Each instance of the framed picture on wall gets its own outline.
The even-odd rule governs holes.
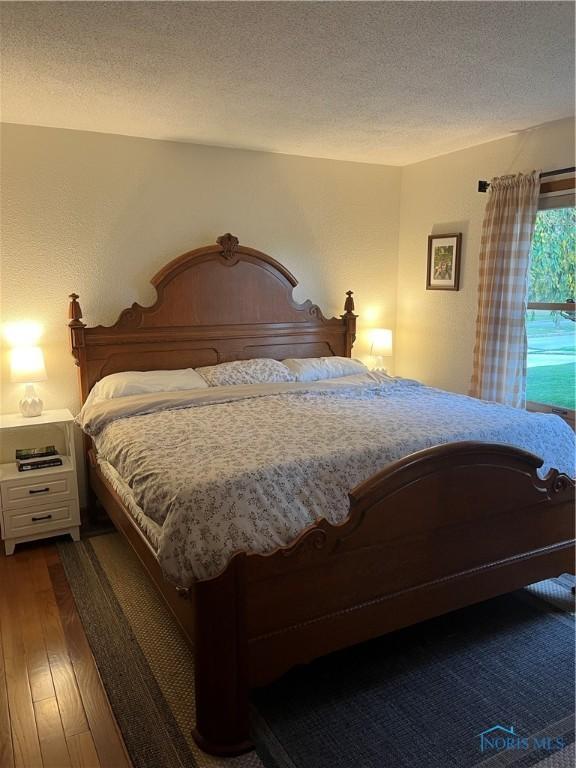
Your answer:
[[[433,235],[428,236],[428,248],[427,279],[426,288],[430,290],[459,290],[459,279],[461,252],[462,232],[453,234]]]

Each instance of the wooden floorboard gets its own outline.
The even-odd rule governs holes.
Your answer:
[[[7,558],[0,551],[0,768],[130,768],[130,763],[88,643],[55,545],[38,543],[17,547],[16,554]]]
[[[9,632],[9,627],[2,624],[2,617],[3,611],[1,594],[0,596],[0,766],[3,768],[14,768],[14,759],[7,689],[2,636]],[[3,558],[0,557],[0,584],[6,590],[6,574],[4,570],[4,565]]]
[[[72,768],[104,768],[104,766],[100,763],[93,739],[92,735],[89,731],[79,734],[73,735],[67,739],[69,753],[72,763]]]
[[[128,768],[130,762],[102,685],[100,677],[77,612],[71,591],[66,578],[62,564],[58,562],[49,567],[54,588],[54,592],[60,611],[67,644],[81,694],[97,753],[102,764],[114,766],[114,768]]]
[[[46,590],[51,591],[52,586],[47,566],[47,562],[44,556],[44,552],[43,547],[38,547],[26,551],[31,577],[32,588],[34,593],[38,593]],[[14,557],[17,558],[23,557],[24,554],[17,549]]]
[[[0,592],[0,612],[3,630],[2,635],[5,675],[15,768],[39,768],[43,766],[28,675],[25,651],[17,599],[17,573],[16,562],[7,558],[3,564],[2,579],[3,588]]]
[[[61,622],[59,610],[53,590],[44,590],[36,594],[37,608],[41,617],[48,658],[63,725],[66,735],[71,735],[85,731],[89,729],[76,678],[69,654]]]
[[[36,701],[54,697],[55,693],[50,666],[48,660],[44,639],[38,615],[35,592],[30,587],[32,580],[32,572],[30,558],[20,557],[13,561],[13,567],[16,578],[16,598],[18,606],[18,617],[22,633],[32,699]]]
[[[43,768],[71,768],[71,761],[60,715],[57,699],[53,696],[34,703],[34,707],[43,763]]]

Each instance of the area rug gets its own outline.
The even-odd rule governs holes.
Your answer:
[[[267,768],[479,768],[509,767],[574,768],[574,656],[573,577],[565,576],[467,608],[322,659],[288,673],[283,679],[255,694],[254,731],[259,755]]]
[[[294,670],[277,683],[255,694],[253,704],[253,728],[257,751],[230,760],[207,756],[197,748],[190,734],[194,723],[193,655],[134,554],[118,533],[109,533],[77,543],[63,542],[57,546],[89,641],[134,768],[381,768],[462,768],[502,766],[550,768],[572,768],[574,761],[573,741],[574,629],[571,614],[573,577],[564,576],[385,637]]]

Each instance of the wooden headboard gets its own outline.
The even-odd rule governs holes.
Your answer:
[[[136,303],[122,311],[115,325],[88,327],[84,324],[77,294],[70,294],[69,317],[72,353],[79,368],[82,403],[97,380],[109,374],[129,370],[172,369],[208,365],[228,361],[261,357],[281,359],[289,357],[350,356],[355,337],[356,321],[352,292],[348,290],[343,316],[326,320],[317,306],[308,301],[302,304],[295,303],[291,292],[298,282],[289,271],[272,258],[252,248],[241,246],[237,238],[229,233],[218,238],[216,244],[189,251],[170,262],[153,277],[151,282],[157,291],[157,300],[151,307],[142,307]]]

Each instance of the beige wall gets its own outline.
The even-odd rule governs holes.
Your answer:
[[[295,291],[296,299],[313,298],[328,314],[340,314],[346,289],[354,288],[362,328],[381,326],[395,329],[395,373],[458,391],[467,391],[471,370],[476,304],[479,239],[486,196],[476,192],[477,179],[535,168],[550,169],[574,164],[574,122],[567,120],[403,168],[331,161],[64,130],[5,125],[2,130],[1,205],[2,222],[1,321],[36,320],[45,326],[43,341],[49,378],[41,387],[46,406],[79,408],[75,368],[69,355],[66,325],[67,294],[79,292],[86,323],[113,323],[119,310],[135,301],[149,305],[155,298],[148,280],[164,263],[185,250],[211,242],[224,231],[233,231],[244,243],[270,253],[291,269],[301,282]],[[464,232],[460,292],[425,291],[427,235],[455,231]],[[20,388],[8,382],[7,355],[3,353],[2,412],[15,411]],[[366,335],[361,331],[355,351],[361,357],[368,353]]]
[[[85,321],[90,325],[114,322],[119,311],[134,301],[150,305],[156,295],[147,280],[165,263],[186,250],[209,243],[226,230],[235,233],[243,243],[267,252],[286,265],[301,282],[294,294],[299,301],[310,297],[329,314],[342,313],[345,290],[354,289],[362,325],[394,327],[401,168],[224,149],[67,130],[4,125],[2,132],[2,225],[1,322],[30,320],[42,323],[48,381],[40,386],[46,407],[79,407],[75,368],[68,349],[66,322],[68,293],[79,292]],[[20,387],[8,382],[7,355],[3,353],[2,412],[16,411]],[[355,353],[367,354],[365,338],[361,335]]]
[[[467,392],[471,374],[476,312],[479,246],[486,195],[477,192],[477,181],[509,173],[524,172],[537,168],[548,170],[574,165],[574,121],[562,120],[506,138],[402,168],[401,218],[398,269],[395,373],[416,378],[432,385],[460,392]],[[459,292],[425,290],[427,240],[428,234],[463,232],[462,266]]]

